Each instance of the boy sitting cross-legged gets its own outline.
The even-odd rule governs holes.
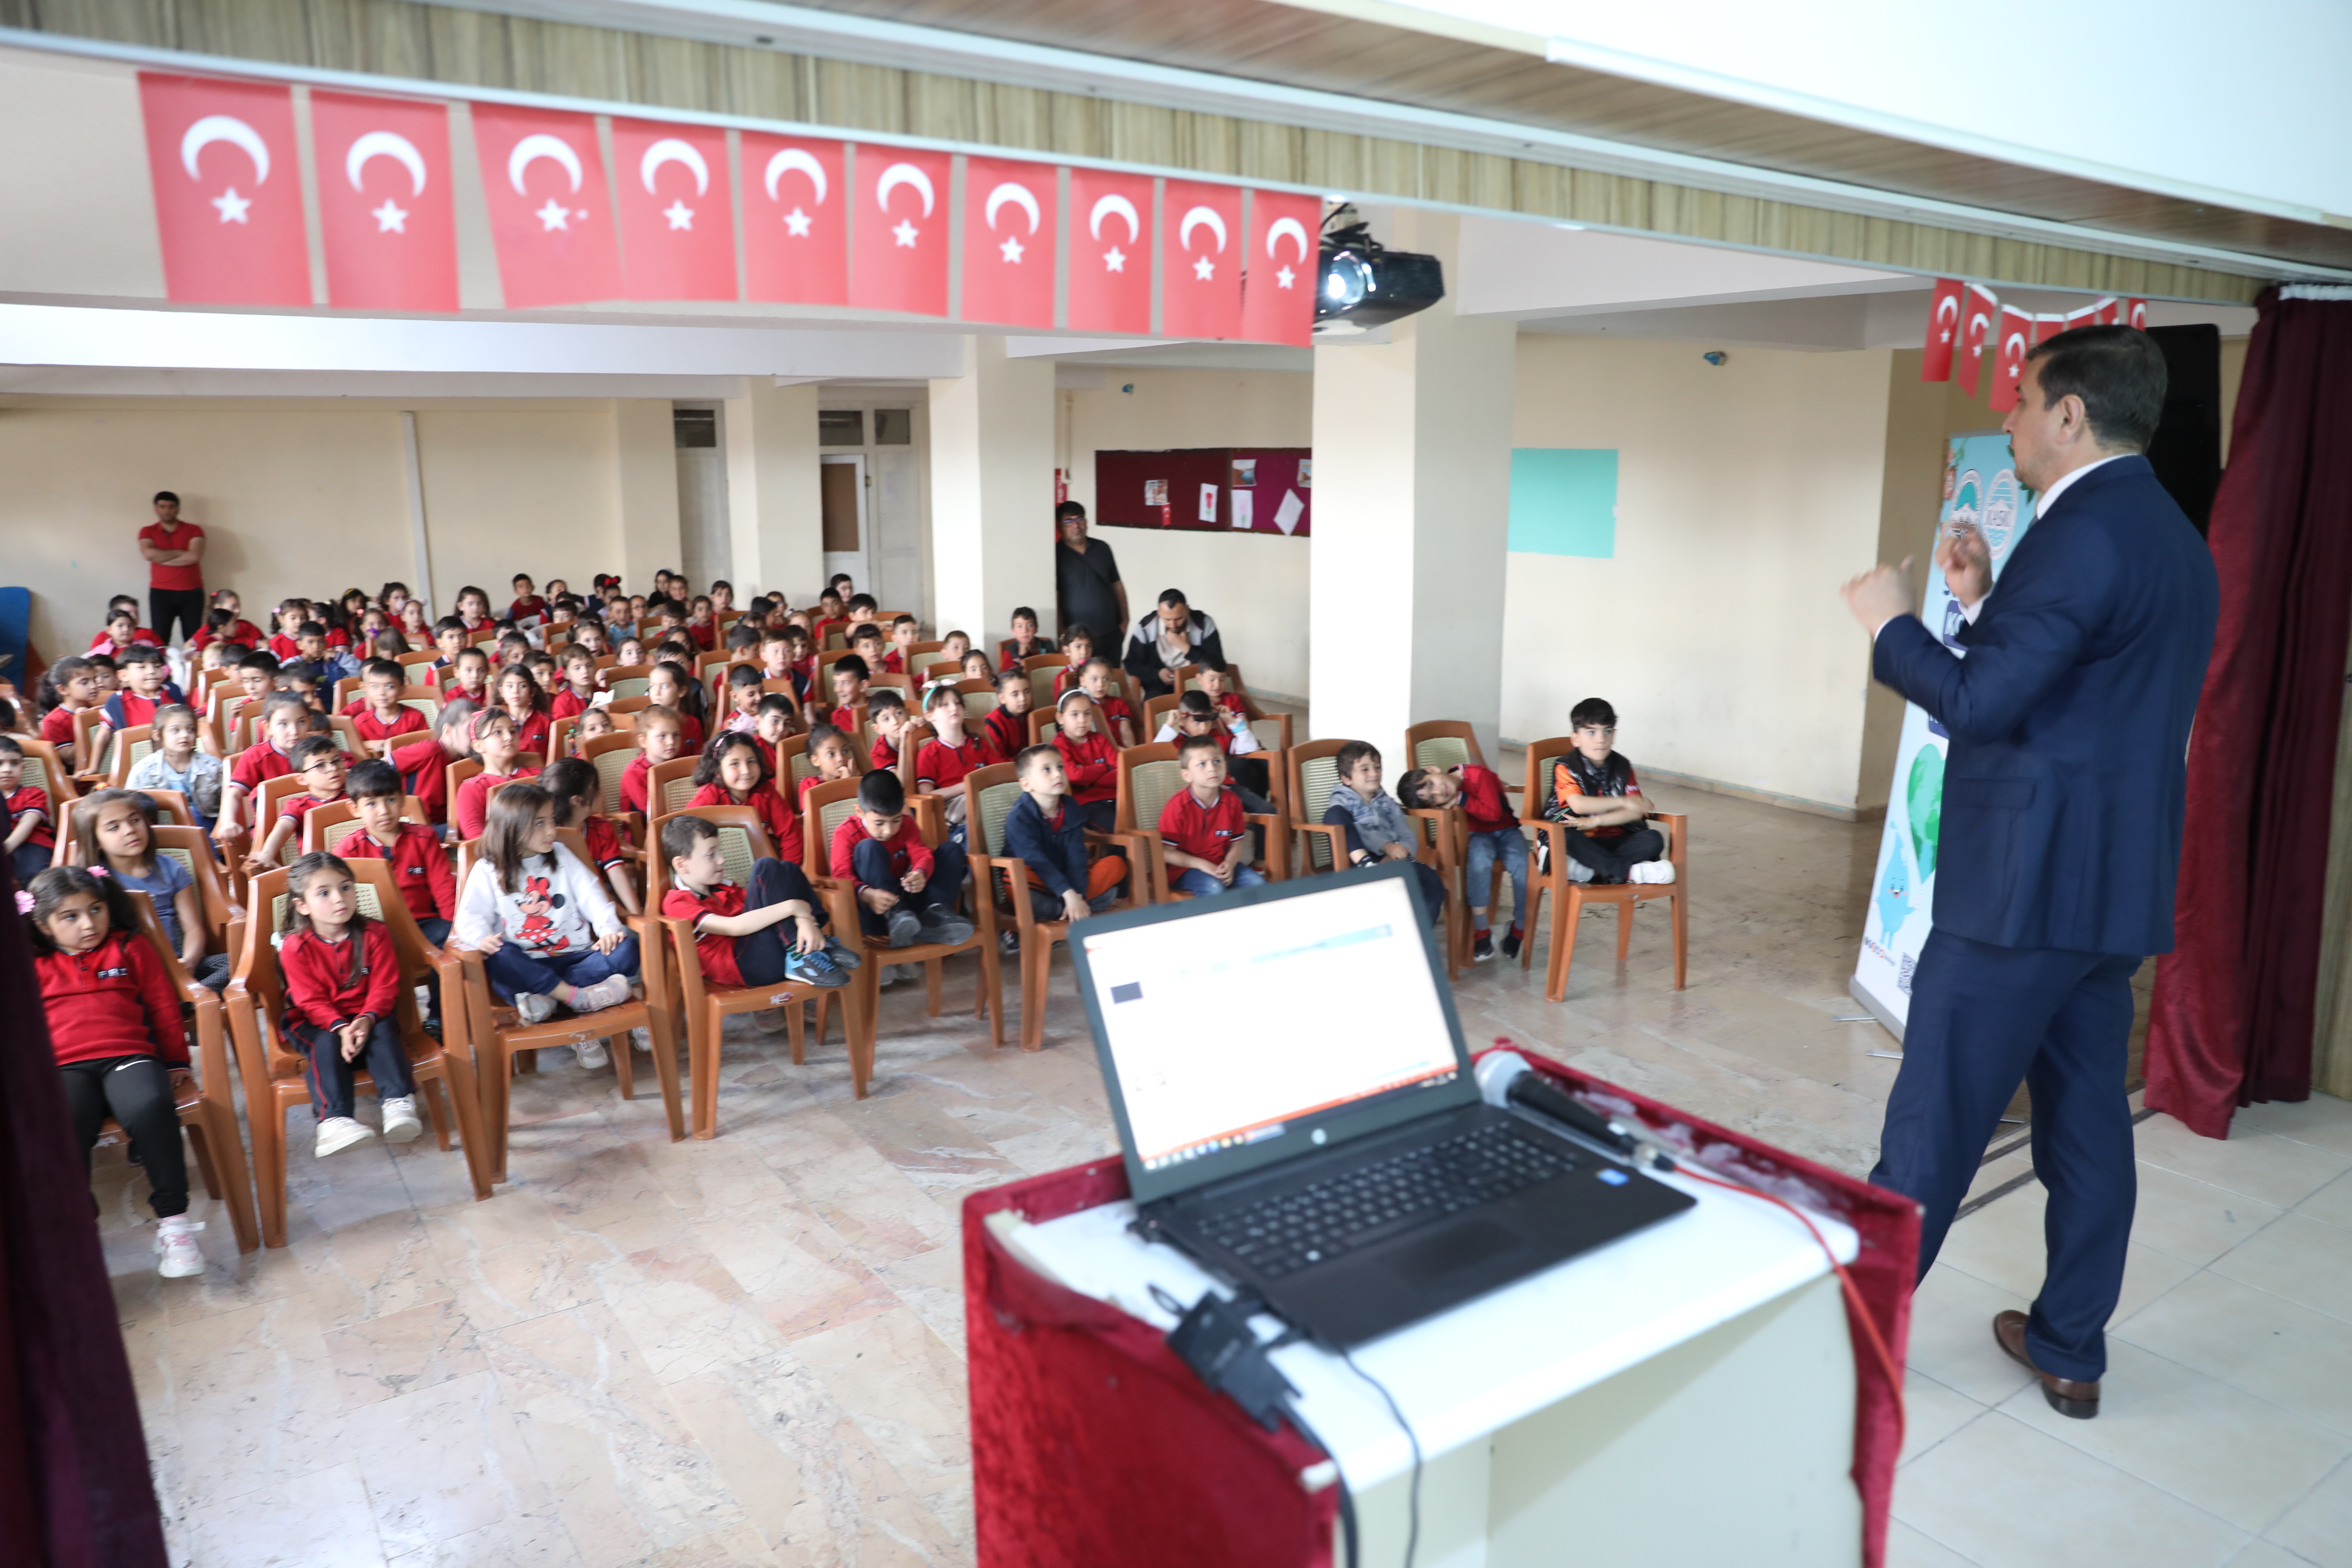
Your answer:
[[[1172,889],[1200,898],[1265,884],[1265,877],[1244,860],[1250,850],[1250,826],[1240,794],[1227,784],[1225,751],[1213,736],[1185,737],[1178,750],[1179,771],[1188,787],[1168,800],[1158,823]]]
[[[888,947],[902,948],[918,942],[952,945],[970,940],[973,927],[954,911],[964,868],[960,852],[950,868],[944,851],[934,854],[907,820],[904,787],[895,773],[866,773],[858,787],[857,808],[835,831],[831,848],[832,875],[853,883],[866,933],[887,938]]]
[[[1026,866],[1026,892],[1037,921],[1082,920],[1114,902],[1129,868],[1124,857],[1111,853],[1089,864],[1086,838],[1087,817],[1071,797],[1062,752],[1051,743],[1026,747],[1015,760],[1024,796],[1009,811],[1003,829],[1006,847]],[[1004,934],[1017,944],[1017,932]]]
[[[1492,868],[1498,858],[1510,877],[1514,896],[1512,920],[1500,949],[1507,959],[1520,956],[1527,907],[1528,864],[1528,845],[1498,776],[1485,767],[1466,763],[1452,769],[1426,767],[1412,771],[1400,780],[1397,797],[1406,810],[1442,809],[1459,805],[1465,812],[1467,830],[1465,866],[1470,898],[1482,898],[1491,885]],[[1480,904],[1470,907],[1474,961],[1484,962],[1496,956],[1486,906]]]
[[[718,827],[701,817],[682,814],[667,820],[660,835],[672,884],[662,899],[663,917],[689,921],[696,941],[696,952],[707,983],[716,986],[769,985],[791,981],[827,989],[843,986],[862,958],[826,931],[824,910],[798,866],[767,856],[754,863],[748,890],[726,880]]]
[[[1570,715],[1575,751],[1554,764],[1550,793],[1541,807],[1545,819],[1569,826],[1564,840],[1569,857],[1600,884],[1665,884],[1675,880],[1675,866],[1664,858],[1668,847],[1664,835],[1645,826],[1646,804],[1631,763],[1612,749],[1618,715],[1607,700],[1592,697],[1578,703]]]

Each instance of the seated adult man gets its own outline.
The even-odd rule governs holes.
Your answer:
[[[1219,631],[1213,618],[1191,608],[1182,591],[1171,588],[1161,593],[1155,611],[1139,619],[1132,627],[1123,658],[1124,668],[1138,682],[1145,700],[1173,692],[1172,671],[1185,665],[1206,661],[1222,666],[1224,662]]]

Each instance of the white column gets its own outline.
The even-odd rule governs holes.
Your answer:
[[[728,501],[736,604],[745,604],[753,593],[782,592],[793,605],[813,605],[822,585],[821,500],[816,384],[777,386],[762,378],[753,380],[745,396],[725,402],[722,437],[728,470]]]
[[[1054,364],[1046,359],[1008,360],[1003,337],[968,338],[964,375],[929,383],[932,573],[940,630],[963,629],[982,647],[1009,635],[1011,611],[1017,605],[1033,606],[1050,626],[1054,591],[1053,472],[1055,402]]]
[[[611,404],[614,418],[614,459],[625,580],[632,592],[649,590],[656,571],[678,569],[681,563],[673,407],[667,400],[622,399]]]
[[[1473,722],[1490,762],[1497,751],[1516,325],[1510,321],[1457,317],[1451,299],[1391,325],[1389,343],[1317,347],[1314,392],[1314,541],[1309,591],[1311,731],[1316,738],[1366,739],[1381,748],[1391,778],[1404,767],[1400,750],[1407,725],[1441,717]],[[1456,283],[1458,219],[1452,215],[1400,210],[1391,247],[1439,255],[1451,289]]]

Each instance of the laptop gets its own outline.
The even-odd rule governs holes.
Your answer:
[[[1088,919],[1073,929],[1071,945],[1143,1234],[1171,1242],[1326,1346],[1349,1350],[1680,1213],[1695,1200],[1606,1152],[1486,1103],[1479,1094],[1429,925],[1407,865],[1394,863]]]

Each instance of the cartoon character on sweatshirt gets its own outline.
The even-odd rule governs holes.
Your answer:
[[[565,906],[565,895],[551,892],[551,880],[549,877],[526,875],[518,905],[524,917],[516,939],[535,952],[563,952],[572,943],[568,935],[550,935],[556,930],[552,913]]]

